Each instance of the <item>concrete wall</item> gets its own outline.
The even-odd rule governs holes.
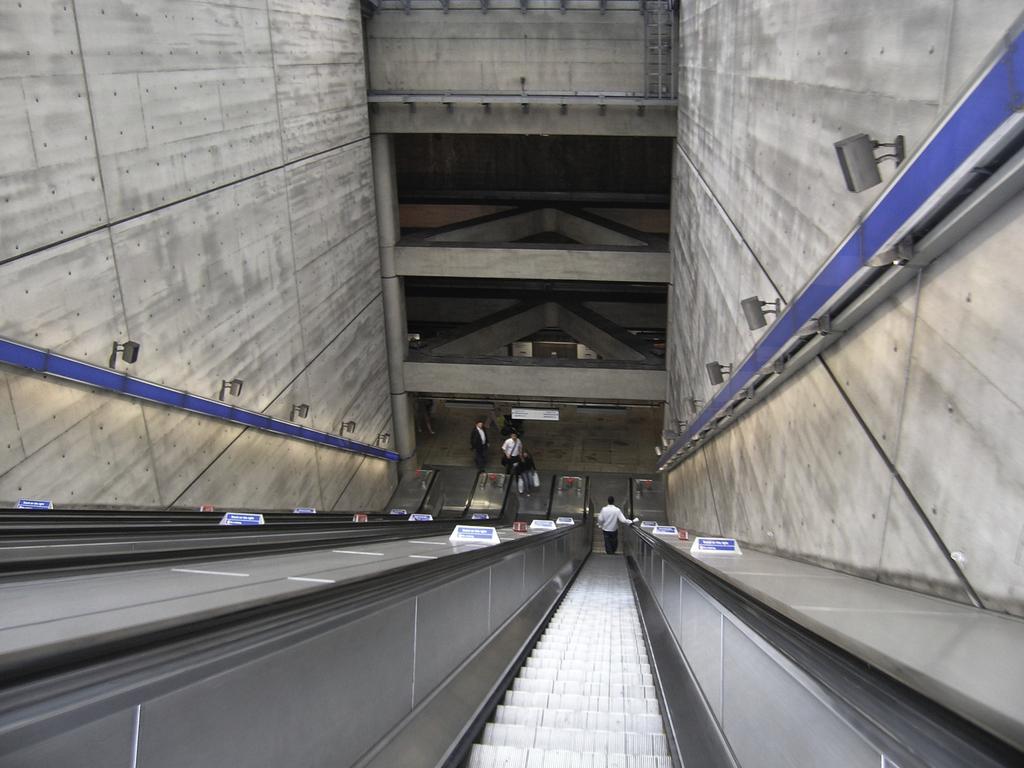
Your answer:
[[[503,92],[602,92],[644,94],[644,26],[637,2],[611,3],[608,12],[601,14],[597,2],[562,15],[557,3],[533,1],[529,12],[522,14],[518,0],[491,0],[489,13],[481,13],[479,3],[452,3],[452,10],[445,14],[438,3],[428,9],[418,2],[410,14],[403,12],[399,3],[387,3],[367,24],[370,88],[376,91],[454,91],[490,93]]]
[[[674,520],[694,529],[735,535],[754,545],[882,581],[964,600],[968,597],[948,555],[956,550],[966,557],[963,575],[986,607],[1024,615],[1024,525],[1021,520],[1024,407],[1016,393],[1024,364],[1024,346],[1014,329],[1024,260],[1024,199],[1017,198],[928,270],[764,403],[669,475],[669,503]],[[902,132],[913,151],[1020,11],[1019,1],[919,0],[901,4],[821,2],[817,0],[685,2],[681,4],[680,114],[674,178],[673,284],[670,291],[669,408],[673,419],[692,416],[684,399],[714,394],[703,369],[706,361],[739,362],[761,332],[747,331],[738,302],[748,295],[790,300],[883,187],[857,195],[845,192],[831,143],[860,130],[881,138]],[[907,486],[905,491],[887,468],[890,462]]]
[[[293,402],[312,405],[308,426],[335,431],[345,419],[357,422],[354,439],[370,442],[390,425],[359,3],[274,0],[69,2],[0,2],[0,91],[5,109],[0,116],[0,334],[91,361],[105,362],[113,340],[133,339],[143,346],[132,374],[213,397],[222,379],[241,378],[246,383],[237,404],[288,419]],[[167,505],[209,503],[261,507],[383,505],[394,482],[394,471],[382,463],[2,368],[0,375],[0,501],[31,495],[68,503]]]

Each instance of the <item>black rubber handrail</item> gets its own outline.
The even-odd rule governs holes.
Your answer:
[[[888,674],[867,660],[837,645],[754,597],[655,536],[632,527],[635,535],[678,568],[686,578],[810,677],[830,696],[829,703],[841,716],[900,767],[970,766],[974,768],[992,768],[1024,765],[1024,751]]]
[[[423,591],[476,572],[513,554],[569,536],[575,529],[568,527],[488,547],[459,553],[435,560],[418,561],[304,594],[266,598],[247,605],[110,633],[101,639],[54,644],[38,655],[0,661],[0,753],[9,743],[28,743],[35,729],[45,727],[46,712],[70,713],[84,705],[101,714],[116,712],[145,695],[151,696],[182,687],[184,682],[204,679],[232,664],[252,661],[255,647],[260,656],[288,647],[408,597],[411,590]]]
[[[410,522],[401,519],[385,523],[342,523],[320,529],[310,528],[284,530],[266,526],[210,527],[187,529],[152,529],[144,534],[137,530],[82,534],[78,536],[59,535],[49,538],[34,535],[19,538],[4,536],[4,546],[35,545],[42,547],[58,545],[67,546],[69,550],[66,556],[6,561],[0,560],[0,578],[48,575],[68,575],[76,572],[155,565],[171,561],[184,563],[222,558],[237,558],[312,550],[340,544],[352,545],[449,534],[461,521]],[[73,544],[86,544],[97,537],[115,543],[145,542],[150,545],[166,540],[167,548],[142,551],[106,552],[72,551]],[[223,544],[194,549],[189,547],[189,539],[208,539],[212,537],[223,538]],[[322,534],[298,540],[285,538],[306,533]],[[280,541],[255,541],[279,535]]]

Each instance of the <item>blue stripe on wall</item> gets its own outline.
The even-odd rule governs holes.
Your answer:
[[[748,356],[686,430],[659,459],[657,466],[662,469],[675,462],[676,454],[725,410],[779,352],[796,340],[798,330],[818,315],[822,309],[865,264],[877,252],[894,236],[963,163],[1021,109],[1024,97],[1024,33],[1019,33],[1008,49],[962,101],[924,148],[908,162],[851,236],[837,249],[810,283],[794,298],[767,332],[758,341]]]
[[[264,414],[159,385],[110,369],[48,352],[31,346],[0,338],[0,363],[59,377],[108,391],[145,400],[169,407],[295,439],[299,439],[345,451],[389,461],[399,461],[399,455],[394,452],[297,425],[291,422],[272,418]]]

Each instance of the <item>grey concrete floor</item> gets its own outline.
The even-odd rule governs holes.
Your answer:
[[[524,424],[523,444],[532,453],[539,470],[639,474],[655,472],[655,446],[660,444],[662,417],[660,408],[637,407],[610,413],[580,413],[575,406],[561,406],[559,422],[529,421]],[[488,414],[462,408],[448,408],[438,399],[431,420],[433,434],[429,433],[421,409],[417,413],[417,453],[420,465],[473,466],[473,456],[469,446],[469,433],[476,418]],[[491,446],[488,468],[500,469],[500,445],[503,438],[493,426],[488,429]],[[498,423],[503,410],[500,405],[497,413]]]

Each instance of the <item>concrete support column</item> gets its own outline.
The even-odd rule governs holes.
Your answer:
[[[395,246],[400,236],[399,215],[393,143],[393,136],[385,134],[373,134],[371,144],[384,312],[392,410],[396,449],[400,456],[399,472],[402,476],[415,467],[415,431],[412,406],[404,384],[404,364],[408,343],[403,282],[395,272]]]

